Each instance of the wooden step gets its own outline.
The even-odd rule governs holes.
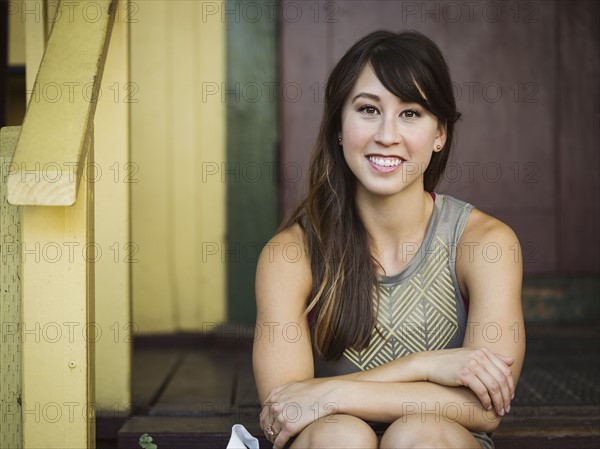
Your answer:
[[[554,408],[549,413],[545,410],[532,411],[530,407],[520,410],[517,406],[503,421],[498,431],[494,433],[493,438],[497,449],[548,448],[576,448],[583,449],[600,447],[600,412],[599,408],[575,410],[571,408]],[[139,449],[138,441],[142,434],[147,433],[152,436],[159,449],[206,449],[225,448],[230,437],[233,424],[243,424],[260,442],[261,448],[270,448],[271,444],[265,439],[258,425],[259,408],[238,411],[229,415],[182,417],[149,416],[132,418],[119,430],[119,449]],[[382,434],[382,427],[377,434]]]
[[[135,415],[128,419],[118,432],[118,447],[122,449],[139,449],[139,437],[145,433],[151,434],[159,449],[179,449],[226,448],[234,424],[242,424],[259,439],[262,449],[272,446],[264,437],[258,423],[260,409],[251,366],[251,350],[248,344],[224,344],[202,337],[202,345],[194,336],[187,336],[184,340],[156,343],[136,345],[134,349],[133,382]],[[493,438],[497,449],[528,448],[600,448],[600,354],[597,328],[554,328],[529,329],[527,355],[511,413],[505,417]],[[380,425],[374,429],[381,435],[386,426]]]

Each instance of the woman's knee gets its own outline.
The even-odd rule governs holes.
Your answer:
[[[460,424],[442,419],[438,420],[426,419],[420,416],[414,415],[413,416],[400,418],[389,426],[382,438],[380,446],[381,449],[406,449],[429,448],[467,448],[480,449],[480,445],[469,431]]]
[[[294,449],[348,448],[375,449],[378,447],[378,439],[375,433],[372,429],[365,421],[350,415],[337,414],[326,417],[314,422],[305,428],[297,437],[291,447]]]

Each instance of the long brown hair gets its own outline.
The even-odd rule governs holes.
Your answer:
[[[333,69],[327,81],[322,122],[309,164],[308,193],[281,228],[282,230],[297,222],[304,231],[312,276],[312,291],[307,313],[314,308],[315,318],[315,347],[320,354],[328,359],[338,359],[349,346],[359,350],[368,345],[375,324],[376,316],[372,300],[377,281],[374,259],[369,248],[368,236],[355,204],[355,178],[346,163],[337,139],[341,129],[341,113],[345,101],[365,65],[370,64],[381,83],[391,92],[404,101],[419,103],[446,125],[447,140],[442,151],[433,153],[430,163],[424,174],[424,190],[433,191],[445,168],[451,148],[454,126],[460,115],[456,108],[448,67],[440,50],[434,42],[418,32],[401,32],[375,31],[357,42],[341,59]]]

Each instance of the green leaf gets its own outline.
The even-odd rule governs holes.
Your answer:
[[[145,433],[140,437],[139,442],[139,444],[142,449],[157,449],[157,445],[152,443],[153,439],[151,436],[146,433]]]

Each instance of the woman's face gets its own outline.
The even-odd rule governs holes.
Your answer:
[[[417,103],[405,103],[385,88],[373,71],[370,65],[366,65],[359,76],[342,109],[342,125],[341,134],[344,157],[350,169],[356,177],[358,193],[367,193],[384,196],[396,194],[419,182],[423,186],[423,175],[434,151],[440,151],[444,144],[446,136],[444,127],[438,125],[438,119]]]

